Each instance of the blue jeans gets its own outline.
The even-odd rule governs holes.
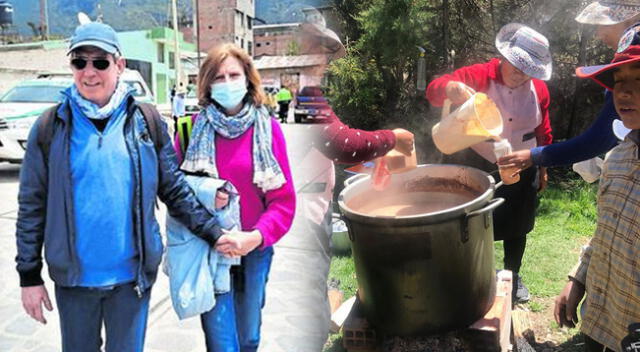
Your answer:
[[[269,247],[263,250],[257,249],[242,258],[243,280],[244,289],[240,290],[233,283],[230,292],[223,294],[216,295],[216,304],[212,310],[201,315],[201,321],[205,336],[208,352],[252,352],[257,351],[260,342],[261,310],[265,302],[265,289],[273,255],[273,248]]]
[[[108,288],[65,287],[55,285],[55,293],[60,319],[63,352],[99,352],[102,344],[101,327],[104,322],[106,334],[106,352],[135,352],[143,350],[151,289],[143,293],[142,297],[138,297],[132,282]]]

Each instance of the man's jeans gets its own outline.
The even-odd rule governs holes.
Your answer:
[[[137,352],[143,350],[144,340],[149,306],[150,288],[139,298],[134,290],[134,284],[130,283],[107,288],[64,287],[56,286],[55,293],[60,319],[63,352],[99,352],[102,344],[101,328],[104,321],[106,335],[106,352]]]
[[[216,295],[216,304],[212,310],[200,316],[205,335],[208,352],[252,352],[257,351],[260,340],[261,310],[265,302],[265,290],[273,254],[273,248],[269,247],[264,250],[256,249],[243,258],[242,262],[244,277],[242,290],[234,286],[235,279],[230,292],[223,294]]]

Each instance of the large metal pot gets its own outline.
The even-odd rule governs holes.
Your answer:
[[[475,168],[453,165],[423,165],[409,172],[393,175],[391,185],[382,192],[372,190],[370,176],[357,175],[346,181],[346,187],[340,194],[338,202],[348,227],[356,270],[359,297],[366,319],[381,332],[403,336],[432,334],[467,327],[489,311],[495,295],[495,279],[492,211],[503,202],[502,198],[492,199],[496,184],[490,175]],[[360,206],[391,194],[410,197],[418,195],[444,196],[457,194],[462,191],[471,195],[466,202],[446,209],[422,214],[391,216],[373,216],[360,210]]]

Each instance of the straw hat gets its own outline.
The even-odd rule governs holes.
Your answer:
[[[612,25],[620,23],[632,18],[640,13],[640,0],[608,0],[604,1],[595,1],[590,4],[576,17],[576,21],[586,24],[599,25]]]
[[[499,32],[496,38],[495,44],[499,52],[512,64],[517,68],[530,77],[542,80],[546,80],[550,79],[552,71],[552,61],[547,38],[534,30],[524,25],[516,23],[511,23],[504,26]]]

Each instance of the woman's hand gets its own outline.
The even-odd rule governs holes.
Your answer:
[[[516,169],[515,173],[519,173],[533,165],[531,157],[531,151],[528,149],[524,150],[520,150],[504,156],[498,159],[497,162],[498,166],[506,168],[514,168]]]
[[[227,257],[233,257],[244,256],[262,244],[263,240],[262,236],[258,230],[255,230],[250,232],[238,231],[234,231],[228,232],[217,240],[215,247],[217,251],[218,251]]]
[[[560,295],[555,299],[554,318],[560,327],[566,326],[572,328],[578,322],[577,307],[584,296],[585,292],[585,288],[583,284],[571,279],[565,286]]]
[[[217,240],[215,245],[215,249],[226,257],[231,258],[235,258],[240,256],[234,253],[240,250],[242,246],[240,242],[237,237],[230,232],[223,230],[224,234]]]
[[[461,105],[466,101],[471,98],[472,95],[476,93],[475,90],[463,83],[458,81],[451,81],[447,83],[445,89],[445,93],[448,99],[451,100],[454,105]]]
[[[401,128],[397,128],[392,131],[395,135],[396,141],[395,149],[404,155],[409,156],[412,154],[414,146],[414,134],[407,130]]]
[[[229,193],[221,189],[220,189],[216,192],[214,208],[219,210],[223,208],[228,204],[229,200]]]

